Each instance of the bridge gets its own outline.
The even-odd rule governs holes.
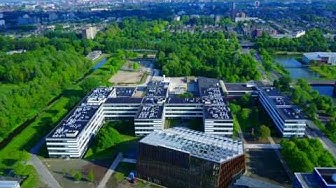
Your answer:
[[[240,46],[243,48],[251,48],[255,46],[255,43],[254,42],[244,41],[239,41]]]
[[[312,86],[335,86],[336,88],[336,80],[309,80],[308,83]]]

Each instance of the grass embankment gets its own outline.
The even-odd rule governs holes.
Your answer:
[[[28,178],[23,182],[22,187],[38,187],[41,183],[39,180],[38,175],[36,171],[32,165],[27,164],[30,158],[29,151],[32,147],[55,127],[58,123],[80,100],[86,93],[83,93],[79,86],[80,84],[91,76],[97,76],[101,81],[108,77],[111,73],[109,69],[106,69],[107,65],[106,64],[99,69],[98,69],[89,76],[77,83],[71,88],[63,92],[61,97],[53,103],[51,104],[39,114],[35,121],[29,125],[20,133],[13,138],[0,152],[0,175],[5,175],[9,174],[8,171],[12,170],[18,175]],[[105,75],[105,77],[98,77],[102,75]],[[100,60],[98,58],[97,62]]]
[[[301,55],[304,53],[300,52],[296,52],[282,51],[276,51],[275,54],[278,55]]]
[[[18,135],[5,147],[0,151],[0,168],[2,173],[8,170],[12,170],[16,173],[23,176],[27,176],[27,179],[23,183],[22,187],[36,187],[39,183],[38,175],[36,171],[32,165],[24,165],[30,158],[29,154],[29,150],[52,129],[55,124],[67,114],[68,110],[69,98],[63,97],[54,103],[44,112],[30,125],[26,128]]]
[[[310,66],[310,69],[317,73],[322,77],[326,79],[332,80],[336,79],[336,66],[322,65],[320,66]]]

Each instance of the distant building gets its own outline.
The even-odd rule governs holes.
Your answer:
[[[220,188],[229,186],[232,182],[245,172],[245,160],[243,142],[235,140],[226,137],[206,134],[202,132],[195,131],[185,128],[176,128],[167,129],[160,131],[153,132],[139,141],[139,154],[137,162],[137,173],[140,178],[168,187],[191,187],[195,188],[210,187]]]
[[[182,16],[177,15],[175,16],[174,17],[174,21],[180,21],[181,17]]]
[[[294,38],[298,38],[305,35],[306,33],[306,31],[305,30],[302,30],[294,32],[293,36]]]
[[[261,29],[256,29],[252,32],[252,36],[256,38],[262,36],[263,32],[263,30]]]
[[[218,79],[199,77],[195,86],[196,97],[188,98],[181,98],[174,95],[169,97],[168,92],[170,81],[165,79],[157,81],[150,81],[146,86],[136,87],[125,87],[97,88],[86,97],[83,100],[75,109],[71,111],[67,117],[63,119],[55,129],[47,136],[46,141],[48,152],[50,157],[70,157],[77,158],[82,157],[87,149],[89,141],[99,130],[105,121],[120,119],[129,119],[134,120],[135,136],[144,136],[154,131],[164,130],[164,123],[166,118],[172,119],[177,118],[181,119],[198,118],[202,118],[204,127],[203,128],[205,133],[216,135],[229,136],[233,136],[233,117],[226,103],[222,87]],[[143,95],[136,94],[143,92]]]
[[[82,30],[82,37],[86,39],[94,39],[97,33],[97,28],[95,27],[89,27]]]
[[[257,21],[263,22],[262,21],[262,20],[257,17],[235,17],[234,21],[237,23],[240,22]]]
[[[287,97],[282,94],[276,89],[273,87],[262,87],[258,88],[259,92],[259,100],[268,114],[269,114],[277,129],[283,137],[294,137],[292,136],[302,137],[305,135],[306,121],[305,117],[301,111],[297,106],[293,105],[291,101]]]
[[[20,185],[18,181],[14,181],[0,180],[0,188],[20,188]]]
[[[303,62],[307,63],[308,64],[312,62],[316,62],[326,64],[332,65],[336,65],[336,52],[313,52],[309,53],[304,53],[302,58]]]
[[[0,27],[4,27],[5,25],[5,20],[0,20]]]
[[[293,182],[293,188],[335,188],[336,186],[336,168],[332,167],[315,167],[312,173],[294,173],[295,177],[294,181]]]

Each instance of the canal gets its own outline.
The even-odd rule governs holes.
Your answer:
[[[101,67],[107,62],[107,58],[105,58],[103,59],[95,65],[92,69],[95,70],[99,69]]]
[[[302,56],[288,55],[278,55],[275,57],[275,61],[283,66],[290,73],[290,77],[294,80],[302,78],[303,79],[309,80],[313,80],[320,79],[320,76],[316,73],[312,71],[307,67],[303,66],[302,65],[298,60],[297,62],[297,58],[299,58]],[[333,86],[313,86],[312,88],[317,91],[322,95],[333,97]]]

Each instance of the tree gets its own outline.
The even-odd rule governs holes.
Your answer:
[[[95,77],[89,77],[83,81],[80,85],[81,88],[84,93],[88,93],[90,91],[94,88],[99,86],[99,80]]]
[[[88,174],[87,177],[88,181],[93,182],[95,177],[93,170],[91,169]]]
[[[269,136],[270,137],[271,135],[271,130],[269,129],[270,128],[264,125],[261,125],[259,131],[259,138],[262,140],[267,140]]]
[[[140,67],[139,63],[135,62],[133,64],[133,70],[135,70],[135,71],[139,69]]]
[[[82,173],[80,171],[76,171],[74,173],[73,171],[72,177],[75,179],[73,180],[80,181],[82,178]]]

